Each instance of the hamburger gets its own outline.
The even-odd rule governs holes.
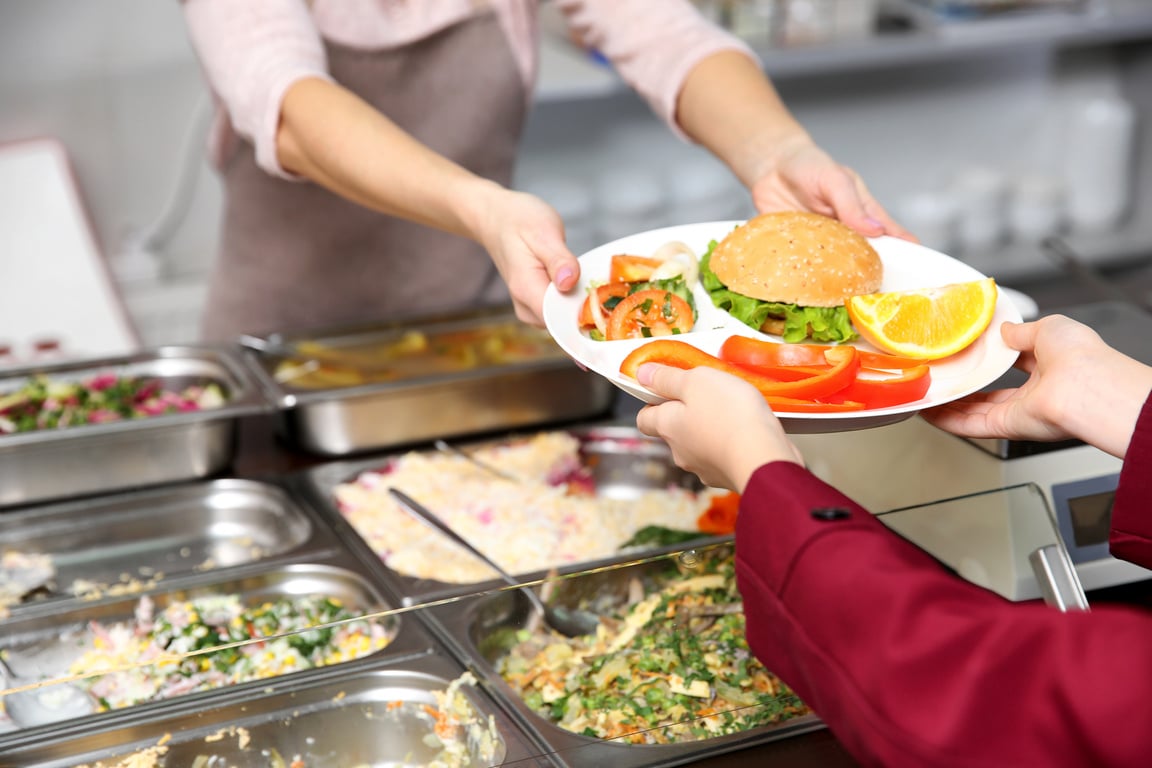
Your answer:
[[[835,219],[813,213],[792,211],[761,214],[735,229],[722,240],[713,243],[701,261],[701,282],[711,295],[714,304],[754,329],[780,336],[786,341],[845,342],[857,337],[844,305],[850,297],[879,290],[883,274],[881,258],[866,238]]]

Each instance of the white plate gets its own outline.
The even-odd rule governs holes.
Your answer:
[[[612,255],[620,253],[648,255],[668,241],[682,241],[702,256],[711,240],[720,240],[742,221],[721,221],[669,227],[627,236],[598,247],[580,256],[581,278],[574,290],[563,294],[550,284],[544,302],[545,325],[560,346],[577,362],[602,376],[627,393],[649,404],[663,400],[619,371],[620,364],[632,350],[650,340],[594,341],[580,330],[577,319],[590,282],[606,282]],[[1012,367],[1019,353],[1003,344],[998,327],[1005,321],[1021,322],[1021,312],[1007,296],[1000,292],[993,318],[985,333],[960,354],[931,363],[932,384],[923,399],[899,406],[848,413],[778,414],[787,431],[794,433],[834,432],[875,427],[906,419],[924,408],[940,405],[984,388]],[[886,236],[869,240],[885,264],[881,291],[906,290],[980,279],[986,276],[952,257],[913,243]],[[714,355],[732,334],[779,341],[779,337],[757,332],[713,305],[706,290],[698,282],[693,288],[699,317],[693,331],[676,337]],[[862,349],[876,349],[861,339],[852,343]]]

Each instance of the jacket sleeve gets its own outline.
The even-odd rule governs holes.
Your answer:
[[[306,76],[329,79],[324,48],[304,0],[248,0],[241,2],[226,0],[184,0],[182,6],[191,41],[213,92],[223,108],[226,124],[217,124],[213,141],[218,146],[227,142],[226,132],[230,130],[254,143],[258,164],[269,173],[285,178],[296,178],[281,167],[277,159],[276,136],[282,100],[290,85]]]
[[[854,755],[866,765],[903,766],[1146,765],[1152,749],[1147,681],[1152,673],[1152,614],[1115,605],[1066,615],[1039,603],[1014,603],[952,575],[932,557],[891,531],[865,510],[796,464],[777,462],[758,469],[743,497],[736,535],[738,580],[744,598],[749,645],[758,658],[796,690]]]
[[[681,138],[686,138],[676,122],[677,99],[685,80],[693,68],[707,57],[724,50],[739,51],[760,63],[747,44],[703,18],[688,0],[662,0],[657,4],[642,0],[557,0],[557,5],[565,15],[569,25],[585,44],[597,50],[610,60],[620,75]]]
[[[1111,514],[1110,551],[1114,556],[1152,569],[1152,395],[1143,406],[1125,456]]]

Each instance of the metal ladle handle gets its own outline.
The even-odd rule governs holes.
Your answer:
[[[504,480],[514,482],[521,482],[518,478],[496,467],[491,465],[452,445],[441,439],[439,439],[434,442],[435,447],[442,452],[451,455],[459,457],[469,462],[475,466],[492,475]]]
[[[424,522],[438,530],[458,545],[486,564],[508,584],[521,590],[541,616],[547,617],[546,607],[535,591],[523,585],[510,574],[499,566],[489,557],[453,530],[430,510],[395,487],[389,487],[389,493],[406,509]]]

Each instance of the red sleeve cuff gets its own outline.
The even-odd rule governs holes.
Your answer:
[[[1110,551],[1113,556],[1146,567],[1152,567],[1152,514],[1148,509],[1148,503],[1152,498],[1152,395],[1145,402],[1126,453],[1112,510],[1110,541]]]

